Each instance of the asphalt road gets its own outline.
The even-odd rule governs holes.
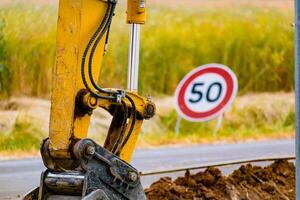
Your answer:
[[[251,158],[274,156],[290,156],[295,154],[295,147],[294,140],[283,140],[279,141],[274,141],[256,142],[233,144],[201,145],[172,148],[165,148],[142,150],[137,150],[134,155],[132,165],[134,166],[142,172],[164,170],[172,168],[176,168],[199,165],[217,162]],[[0,161],[0,199],[15,199],[20,196],[21,196],[31,189],[39,185],[39,180],[41,172],[45,169],[40,158],[35,159],[4,161]],[[152,182],[157,180],[160,176],[148,176],[142,178],[143,187],[148,187]],[[233,167],[222,169],[226,172],[232,171]],[[175,174],[171,174],[171,177],[175,177],[183,173],[177,173]]]

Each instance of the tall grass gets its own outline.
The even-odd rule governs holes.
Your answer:
[[[214,138],[214,133],[217,123],[217,119],[201,123],[195,123],[184,120],[181,121],[180,134],[176,135],[174,131],[178,115],[172,106],[165,106],[172,103],[172,99],[169,97],[160,101],[157,106],[157,115],[149,121],[145,121],[141,135],[139,140],[138,147],[144,147],[175,144],[197,144],[215,142],[231,142],[251,140],[274,139],[289,139],[294,138],[295,129],[294,118],[294,93],[271,93],[249,94],[237,97],[230,110],[225,113],[223,119],[223,124]],[[49,118],[44,116],[49,116],[50,109],[45,101],[34,100],[23,98],[18,100],[21,104],[14,102],[18,99],[14,99],[1,106],[7,108],[21,108],[25,106],[25,110],[18,110],[16,119],[12,116],[3,121],[0,128],[0,154],[4,152],[17,150],[35,152],[39,148],[40,141],[48,135],[47,126]],[[100,144],[103,144],[107,135],[107,121],[109,121],[106,114],[98,111],[94,113],[89,136]],[[8,111],[6,115],[14,115],[15,111]],[[38,111],[45,114],[33,114]],[[34,105],[27,107],[30,102]],[[10,122],[6,122],[9,118]]]
[[[207,122],[197,123],[181,120],[180,127],[180,133],[177,135],[174,130],[176,126],[178,115],[176,111],[174,110],[168,113],[164,112],[162,116],[160,116],[161,123],[164,125],[164,129],[151,132],[146,132],[142,136],[140,142],[145,145],[157,145],[177,143],[203,143],[219,141],[241,141],[257,139],[285,139],[294,137],[295,130],[294,117],[295,113],[294,108],[294,95],[290,94],[280,93],[247,95],[238,97],[229,111],[224,114],[220,129],[216,133],[217,120],[211,120]]]
[[[4,26],[0,27],[0,32],[2,32],[5,52],[4,61],[4,67],[3,67],[7,74],[3,78],[6,86],[0,91],[2,95],[12,94],[15,95],[22,94],[38,96],[48,95],[51,87],[51,73],[54,63],[55,49],[56,15],[57,11],[56,7],[20,4],[4,5],[0,11],[0,16],[4,21]]]
[[[152,8],[149,13],[147,25],[142,27],[141,63],[140,76],[140,87],[143,94],[173,94],[176,86],[182,77],[193,68],[206,63],[216,62],[228,65],[235,71],[239,79],[240,93],[252,91],[274,91],[283,90],[288,91],[293,90],[293,29],[291,25],[293,20],[293,14],[291,10],[235,7],[223,9],[187,8],[161,6]],[[51,69],[54,65],[56,20],[57,16],[57,7],[52,5],[35,5],[14,4],[1,7],[0,14],[4,25],[0,25],[0,60],[1,92],[2,96],[21,94],[40,96],[48,96],[51,86]],[[128,42],[128,29],[124,22],[124,10],[119,9],[113,23],[110,40],[110,47],[102,70],[101,83],[109,87],[124,87],[126,80],[127,52]]]
[[[0,20],[0,89],[1,93],[2,93],[6,94],[9,90],[9,84],[8,84],[10,80],[9,73],[8,74],[8,69],[5,64],[6,54],[5,45],[3,29],[4,25],[4,21],[1,17]]]
[[[41,140],[44,138],[42,131],[37,128],[32,124],[28,121],[20,120],[18,119],[9,133],[1,133],[0,131],[0,151],[14,151],[18,150],[27,151],[35,151],[39,149]]]

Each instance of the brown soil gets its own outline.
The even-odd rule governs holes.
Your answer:
[[[186,172],[185,177],[181,177],[173,181],[168,177],[163,178],[152,184],[150,188],[145,190],[147,196],[149,200],[228,200],[291,200],[295,200],[295,168],[294,164],[287,161],[277,161],[271,165],[264,168],[250,165],[242,166],[227,177],[223,176],[220,170],[216,168],[209,168],[203,172],[200,172],[192,176],[189,171]]]

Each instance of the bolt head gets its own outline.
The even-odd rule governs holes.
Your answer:
[[[95,147],[93,146],[88,146],[86,150],[86,153],[89,155],[94,155],[95,153]]]
[[[148,95],[147,97],[147,101],[152,101],[152,96]]]
[[[155,112],[155,107],[154,109],[153,105],[149,104],[146,106],[146,112],[148,117],[150,118],[154,116]]]
[[[137,173],[135,172],[129,172],[128,177],[129,180],[133,182],[137,181],[138,177]]]

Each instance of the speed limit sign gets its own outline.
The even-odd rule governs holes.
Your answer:
[[[219,116],[229,108],[235,98],[237,94],[238,88],[238,82],[236,77],[232,70],[226,66],[219,64],[206,64],[208,65],[201,66],[195,69],[185,76],[183,80],[180,83],[176,90],[175,99],[176,97],[176,107],[177,111],[181,117],[188,120],[197,122],[202,121],[206,121],[215,118]]]

